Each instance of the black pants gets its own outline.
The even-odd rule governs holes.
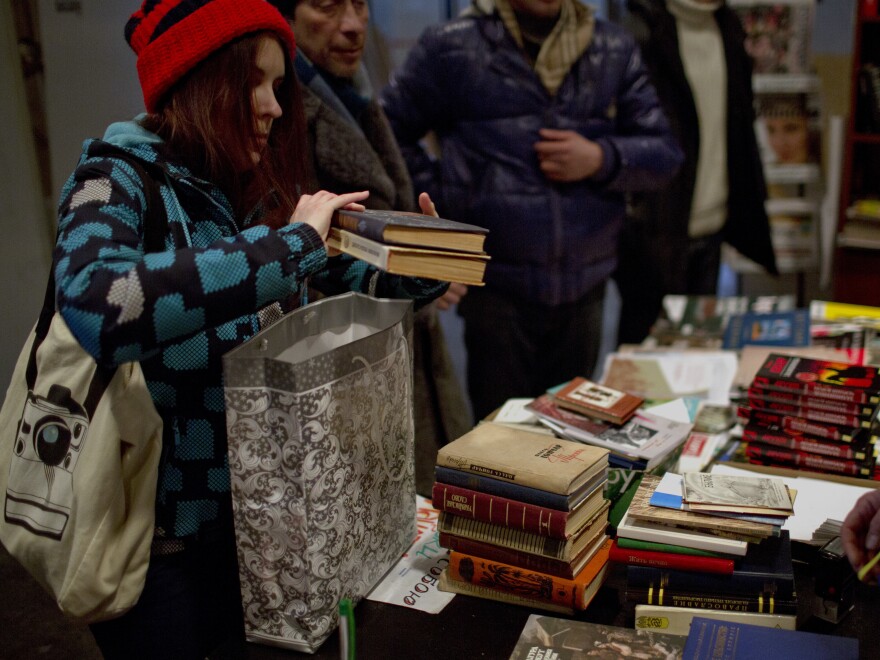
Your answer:
[[[108,660],[120,658],[202,659],[221,645],[237,643],[244,637],[241,599],[233,533],[231,527],[216,537],[190,544],[182,552],[166,555],[152,555],[143,593],[134,608],[120,618],[91,625],[91,630],[102,653]]]
[[[536,397],[550,387],[560,384],[576,376],[592,377],[602,337],[602,315],[605,287],[604,281],[580,300],[559,306],[549,306],[529,303],[503,295],[486,287],[471,287],[457,308],[465,323],[464,335],[467,352],[467,371],[468,387],[475,418],[480,420],[504,403],[510,397]]]

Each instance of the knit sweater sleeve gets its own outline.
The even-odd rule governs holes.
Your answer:
[[[299,222],[277,231],[259,225],[238,233],[230,212],[209,195],[195,193],[182,202],[175,191],[163,181],[160,189],[170,225],[166,251],[144,254],[143,233],[146,203],[143,185],[126,161],[111,158],[85,159],[64,186],[60,202],[58,235],[54,256],[56,306],[80,344],[101,363],[113,365],[132,360],[142,360],[203,330],[246,321],[260,308],[297,292],[304,278],[326,267],[326,252],[317,231]]]

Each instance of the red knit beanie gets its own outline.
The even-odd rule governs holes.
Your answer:
[[[125,38],[138,56],[137,67],[147,112],[155,112],[164,94],[189,71],[213,52],[236,38],[249,33],[265,30],[271,31],[278,35],[292,57],[295,51],[294,36],[287,22],[274,7],[264,0],[144,0],[140,10],[132,15],[125,27]]]

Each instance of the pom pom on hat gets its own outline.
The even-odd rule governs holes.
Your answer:
[[[137,56],[137,67],[147,112],[156,112],[163,96],[173,85],[213,52],[237,38],[249,33],[267,30],[275,33],[287,48],[289,58],[295,54],[294,36],[288,24],[275,7],[264,0],[144,0],[140,10],[132,15],[125,27],[125,37]]]

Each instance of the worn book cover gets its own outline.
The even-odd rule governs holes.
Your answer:
[[[686,637],[666,634],[653,631],[641,630],[533,614],[528,619],[508,660],[536,660],[541,659],[572,660],[585,657],[618,658],[626,655],[647,660],[680,660]]]
[[[806,658],[832,658],[836,660],[859,660],[859,639],[835,635],[822,634],[765,627],[736,622],[716,620],[700,617],[693,617],[684,650],[684,660],[751,660],[756,657],[765,657],[777,660],[802,660]]]
[[[644,403],[644,399],[623,391],[601,385],[582,377],[576,377],[554,393],[554,401],[560,406],[590,417],[598,418],[617,424],[623,424],[630,419],[639,407]]]
[[[440,449],[437,458],[438,465],[475,473],[556,493],[567,494],[577,490],[579,486],[608,468],[608,453],[606,449],[488,422],[477,425],[474,429]]]
[[[646,474],[634,496],[627,514],[631,519],[687,529],[718,534],[728,534],[746,541],[753,541],[779,534],[778,526],[710,515],[696,512],[675,510],[650,505],[651,496],[661,480],[659,476]]]
[[[327,240],[327,246],[345,253],[387,272],[400,275],[456,282],[471,285],[482,285],[485,271],[489,256],[484,253],[478,254],[445,250],[436,250],[384,244],[347,231],[331,227]]]
[[[335,213],[331,224],[340,228],[378,242],[398,244],[420,247],[481,253],[488,230],[482,227],[418,213],[398,211],[368,209],[361,211],[342,209]]]
[[[571,579],[563,578],[476,556],[455,551],[450,553],[447,571],[451,579],[480,585],[485,587],[513,593],[535,599],[553,603],[578,610],[582,610],[586,608],[603,582],[612,541],[607,538],[582,570]]]
[[[698,472],[683,473],[683,501],[690,505],[717,505],[779,510],[791,512],[792,502],[784,481],[780,478],[760,476],[738,476]]]
[[[755,385],[771,388],[783,388],[796,391],[813,396],[825,396],[842,400],[875,403],[880,402],[880,370],[877,366],[842,363],[771,353],[756,375]]]

